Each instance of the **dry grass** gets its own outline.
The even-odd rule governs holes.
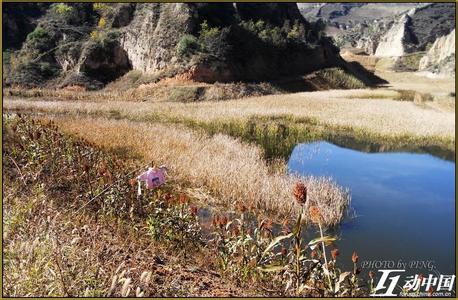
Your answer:
[[[61,119],[57,121],[60,127],[66,132],[79,135],[97,144],[110,148],[126,147],[138,153],[148,162],[152,160],[158,164],[167,164],[177,180],[188,182],[195,187],[203,187],[216,197],[208,197],[209,204],[220,205],[231,208],[235,208],[238,202],[243,202],[254,210],[279,218],[290,218],[292,212],[296,211],[292,194],[293,187],[298,178],[277,172],[272,172],[262,157],[259,147],[242,143],[235,139],[222,135],[216,135],[212,137],[203,136],[181,127],[174,127],[158,124],[148,124],[124,120],[120,121],[87,119]],[[340,223],[350,199],[348,192],[327,178],[305,177],[304,180],[310,191],[310,205],[317,205],[323,213],[325,224],[330,226]]]
[[[108,202],[112,208],[118,208],[135,196],[134,189],[115,192],[114,186],[129,185],[126,181],[109,183],[102,178],[108,179],[106,171],[115,176],[124,171],[125,166],[106,163],[118,159],[114,154],[101,151],[85,141],[62,135],[52,126],[26,118],[18,119],[7,119],[4,130],[4,155],[7,159],[3,160],[3,295],[11,297],[70,296],[98,297],[105,296],[206,296],[251,295],[254,290],[238,288],[217,274],[216,260],[209,257],[212,250],[205,248],[190,247],[185,243],[179,252],[171,244],[161,243],[152,240],[141,214],[127,216],[123,214],[112,214],[99,205],[106,200],[115,199]],[[97,203],[87,202],[89,189],[91,198],[93,189],[106,191],[105,195],[100,194]],[[88,157],[94,158],[92,165],[104,166],[105,175],[101,175],[101,168],[84,168]],[[164,186],[161,195],[176,198],[178,194],[170,194]],[[154,200],[158,194],[149,193],[149,200]],[[148,210],[149,204],[144,202],[143,208]],[[86,184],[80,178],[89,178]],[[182,251],[186,251],[188,255],[182,255]]]
[[[183,118],[206,122],[230,120],[244,120],[253,116],[261,116],[272,117],[288,115],[300,118],[313,118],[323,124],[352,127],[357,130],[362,130],[391,137],[401,136],[426,137],[434,137],[454,139],[455,135],[455,112],[433,109],[428,109],[411,102],[403,102],[386,99],[393,91],[383,92],[376,90],[334,90],[330,91],[299,93],[286,95],[276,95],[250,98],[220,102],[178,103],[128,103],[121,101],[97,102],[80,101],[76,102],[60,101],[46,101],[38,100],[30,101],[22,99],[14,100],[6,98],[3,106],[7,109],[26,109],[51,112],[77,112],[87,114],[116,114],[120,117],[126,117],[130,119],[144,119],[152,115],[163,115],[168,117]],[[370,99],[372,93],[383,96],[379,99]],[[360,97],[369,97],[362,102]]]

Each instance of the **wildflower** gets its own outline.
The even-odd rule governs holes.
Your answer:
[[[357,263],[359,258],[359,257],[355,251],[354,251],[352,255],[352,261],[353,263]]]
[[[295,198],[299,205],[303,205],[306,203],[307,197],[307,189],[305,185],[301,182],[297,182],[295,186],[294,191],[293,193]]]
[[[338,249],[333,249],[331,252],[332,259],[335,260],[336,260],[337,256],[340,254]]]
[[[359,266],[357,269],[356,267],[355,273],[356,275],[360,274],[362,270],[361,269]]]
[[[370,271],[369,273],[369,277],[372,279],[374,279],[375,276],[375,272],[374,271]]]
[[[317,258],[317,253],[314,249],[311,253],[311,258],[313,259]]]
[[[321,222],[321,214],[319,208],[315,206],[311,206],[309,209],[310,216],[312,221],[313,222],[317,224]]]

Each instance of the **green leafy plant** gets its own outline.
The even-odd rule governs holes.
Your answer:
[[[148,231],[152,238],[157,241],[167,241],[177,248],[182,249],[187,245],[199,246],[202,242],[202,238],[201,229],[198,221],[197,212],[197,207],[193,206],[190,206],[188,198],[184,194],[180,194],[177,200],[170,194],[166,194],[164,195],[152,200],[150,204],[153,208],[146,222]]]
[[[67,14],[73,11],[73,8],[70,6],[64,3],[58,3],[53,6],[53,9],[56,13],[64,15],[65,14]]]
[[[200,50],[200,45],[196,37],[192,35],[188,34],[185,34],[180,40],[177,46],[177,51],[178,55],[183,57],[186,56],[190,56],[194,54]]]

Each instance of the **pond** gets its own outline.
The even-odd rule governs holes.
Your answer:
[[[408,263],[406,273],[413,274],[455,274],[455,163],[437,158],[428,154],[398,153],[366,153],[344,148],[325,142],[306,143],[295,146],[288,163],[289,172],[297,174],[331,176],[341,185],[350,189],[352,196],[351,206],[355,213],[354,217],[348,217],[335,232],[340,238],[337,243],[345,269],[352,268],[350,259],[353,249],[357,251],[361,264],[373,261],[392,261],[397,264],[399,260]],[[431,271],[419,261],[424,262],[435,266],[436,270]],[[362,273],[366,273],[372,268],[364,268]]]

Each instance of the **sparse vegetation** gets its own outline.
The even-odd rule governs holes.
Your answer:
[[[400,57],[396,60],[394,67],[395,70],[398,71],[404,72],[409,71],[418,71],[419,65],[419,63],[421,59],[425,54],[425,52],[418,52]]]

